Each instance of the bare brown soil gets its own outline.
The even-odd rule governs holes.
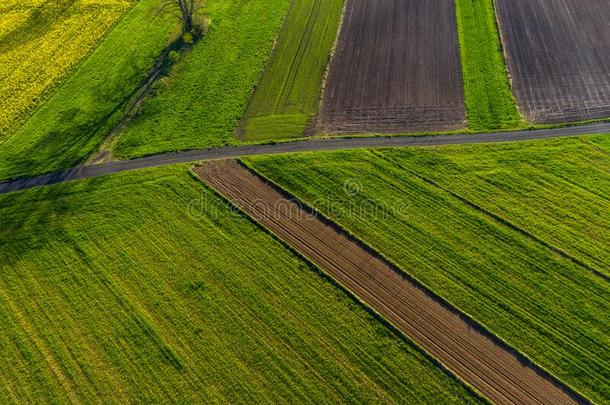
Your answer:
[[[610,117],[610,23],[610,2],[603,0],[496,0],[495,2],[515,94],[524,115],[529,121],[539,123],[553,123]]]
[[[443,304],[440,300],[346,234],[335,225],[313,214],[311,210],[289,200],[277,189],[232,159],[207,163],[194,169],[201,179],[310,260],[328,275],[388,320],[407,336],[412,339],[462,379],[494,402],[528,404],[532,403],[565,404],[578,402],[568,392],[510,350],[481,331],[472,320]]]
[[[400,132],[459,129],[465,126],[465,111],[458,42],[455,5],[453,0],[347,0],[343,24],[325,88],[322,108],[319,119],[320,129],[327,132]]]

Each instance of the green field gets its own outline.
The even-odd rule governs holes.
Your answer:
[[[78,0],[2,0],[0,7],[0,143],[6,139],[49,95],[56,86],[96,47],[107,32],[134,2],[130,0],[101,0],[94,2]]]
[[[112,402],[117,403],[480,403],[475,394],[365,306],[205,186],[183,164],[111,175],[0,196],[0,403]],[[249,157],[243,162],[330,218],[545,369],[595,403],[608,403],[610,392],[610,136],[591,136],[522,143],[325,152]],[[179,20],[158,15],[159,0],[0,0],[0,181],[76,166],[90,159],[102,146],[120,160],[173,151],[302,137],[313,132],[325,75],[345,0],[206,0],[195,20],[206,23],[202,41],[176,52],[131,122],[110,141],[109,136],[167,45],[179,37]],[[526,127],[512,95],[492,0],[455,0],[469,131],[487,131]]]
[[[164,21],[154,16],[158,0],[142,0],[116,25],[100,45],[53,94],[21,128],[0,145],[0,179],[23,176],[73,166],[86,159],[97,147],[120,117],[123,105],[145,76],[160,52],[170,38],[175,26],[175,21]]]
[[[246,159],[251,166],[329,216],[459,308],[472,316],[511,345],[593,400],[602,402],[610,397],[610,299],[609,267],[610,225],[610,142],[607,137],[589,137],[577,139],[498,145],[484,145],[390,150],[300,154]]]
[[[186,402],[277,403],[398,402],[459,403],[475,401],[469,392],[352,299],[251,222],[231,210],[228,205],[191,176],[185,166],[173,167],[123,174],[0,196],[0,323],[0,397],[3,402],[64,402],[68,400],[87,402]]]
[[[294,0],[292,4],[273,53],[247,112],[241,136],[247,140],[261,140],[302,136],[306,128],[317,115],[323,77],[330,58],[331,51],[337,32],[343,6],[343,0]]]
[[[456,0],[459,41],[460,45],[467,115],[468,128],[474,130],[491,130],[515,128],[523,125],[522,120],[509,84],[508,76],[495,15],[493,0]]]
[[[165,88],[159,89],[157,96],[148,100],[139,114],[120,138],[117,147],[116,156],[125,158],[171,151],[224,145],[232,142],[235,129],[246,108],[254,88],[260,77],[271,52],[273,44],[289,6],[290,0],[208,0],[203,11],[208,14],[210,22],[209,30],[204,38],[184,59],[174,71]]]
[[[388,155],[404,163],[406,159],[410,160],[410,165],[420,173],[441,186],[466,198],[473,204],[497,215],[579,261],[594,271],[610,277],[610,217],[610,180],[608,175],[610,168],[610,159],[608,155],[610,144],[606,137],[584,138],[577,140],[557,140],[530,144],[526,150],[520,151],[519,146],[509,145],[493,147],[471,146],[444,149],[442,153],[431,154],[411,153],[407,150]]]

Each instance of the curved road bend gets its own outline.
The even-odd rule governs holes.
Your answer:
[[[110,162],[96,165],[81,166],[40,175],[18,179],[0,183],[0,194],[77,180],[91,178],[114,173],[203,160],[210,160],[258,155],[264,155],[316,151],[328,151],[346,149],[392,147],[432,146],[439,145],[490,143],[537,140],[575,136],[582,135],[610,134],[610,122],[578,126],[513,132],[485,133],[466,135],[438,135],[415,137],[406,136],[314,139],[294,141],[275,144],[231,146],[216,148],[154,155],[136,159]]]

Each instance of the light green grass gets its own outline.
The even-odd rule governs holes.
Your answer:
[[[164,21],[154,17],[158,0],[143,0],[136,5],[112,30],[90,57],[58,88],[50,99],[16,132],[0,146],[0,179],[23,176],[74,166],[84,160],[93,152],[120,117],[123,104],[144,78],[158,55],[169,39],[176,25],[174,20]]]
[[[232,211],[227,204],[190,175],[185,165],[116,175],[0,196],[0,396],[2,402],[61,403],[70,398],[80,402],[287,403],[399,402],[453,403],[474,402],[469,392],[344,293],[250,221]]]
[[[514,347],[593,400],[601,403],[610,397],[610,299],[610,281],[599,274],[610,274],[610,154],[610,137],[589,137],[577,139],[508,144],[385,150],[378,152],[345,152],[300,154],[246,159],[254,168],[336,221],[462,310],[468,313]],[[592,267],[587,268],[563,257],[544,245],[541,239]],[[488,211],[524,230],[520,233],[483,211]],[[539,240],[524,235],[527,231]]]
[[[467,113],[468,128],[474,130],[492,130],[514,128],[523,126],[522,120],[509,84],[508,76],[495,15],[493,0],[457,0],[456,5],[459,37]]]
[[[208,0],[203,12],[207,13],[210,21],[209,30],[204,38],[184,59],[176,68],[166,86],[159,89],[157,96],[149,99],[139,114],[119,139],[115,155],[125,158],[171,151],[224,145],[233,142],[233,134],[239,119],[243,116],[254,88],[260,78],[276,37],[289,6],[290,0]]]
[[[303,136],[305,130],[311,122],[312,117],[308,114],[280,114],[276,115],[267,115],[248,118],[245,127],[239,129],[240,133],[237,137],[244,140],[260,141],[278,139],[298,138]]]
[[[315,117],[318,110],[323,78],[340,22],[343,5],[343,0],[294,0],[292,4],[270,61],[260,82],[248,109],[242,136],[247,140],[262,140],[302,136],[307,127]]]

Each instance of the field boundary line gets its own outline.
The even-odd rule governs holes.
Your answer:
[[[502,55],[511,94],[521,118],[524,122],[528,122],[526,118],[525,113],[522,109],[516,97],[515,92],[515,87],[513,81],[513,77],[509,67],[509,57],[507,45],[505,38],[505,35],[502,29],[496,0],[491,0],[493,9],[495,26],[497,30],[499,36],[501,51],[501,55]]]
[[[508,219],[488,209],[445,187],[433,180],[421,175],[390,158],[374,150],[369,150],[376,156],[386,161],[411,174],[420,180],[448,194],[452,197],[458,200],[470,208],[483,214],[488,218],[537,243],[559,255],[563,258],[587,270],[605,281],[610,282],[610,276],[604,273],[567,252],[562,249],[555,246],[533,233],[513,223]]]
[[[345,14],[347,10],[347,5],[349,0],[343,0],[343,5],[335,37],[322,79],[320,95],[318,102],[318,112],[315,118],[315,127],[318,128],[320,127],[319,118],[319,113],[324,106],[324,96],[326,89],[329,77],[332,64],[336,56],[337,47],[342,29],[345,21]]]
[[[271,187],[290,201],[297,203],[300,207],[313,213],[324,223],[354,242],[368,253],[388,264],[392,270],[412,283],[427,295],[433,298],[448,310],[457,315],[465,322],[519,359],[521,363],[532,368],[536,372],[545,378],[558,385],[580,403],[590,403],[586,396],[564,382],[552,373],[534,361],[525,354],[505,341],[470,314],[451,303],[419,279],[403,269],[391,259],[330,218],[320,211],[305,202],[238,158],[239,164],[262,179]],[[237,207],[242,213],[241,208]]]

